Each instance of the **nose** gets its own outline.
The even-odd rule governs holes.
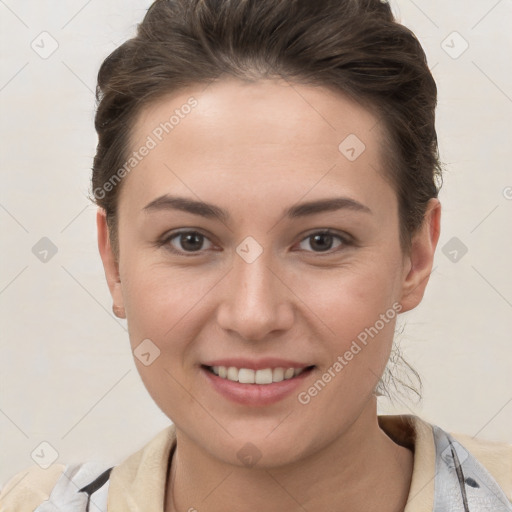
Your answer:
[[[235,332],[238,336],[247,341],[257,341],[266,339],[271,335],[281,334],[292,327],[294,320],[294,314],[293,301],[289,299],[294,296],[284,275],[278,270],[270,267],[271,263],[265,251],[254,261],[250,262],[235,254],[233,267],[226,277],[223,287],[222,301],[218,308],[217,320],[220,327],[227,331]]]

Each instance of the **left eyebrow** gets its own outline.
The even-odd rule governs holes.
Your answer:
[[[293,218],[297,218],[329,211],[335,211],[345,209],[371,214],[373,213],[370,208],[363,204],[353,199],[346,197],[338,197],[302,203],[289,208],[284,213],[286,217]]]
[[[165,194],[152,201],[143,208],[144,212],[167,210],[179,210],[208,218],[214,218],[224,222],[230,221],[231,216],[227,211],[217,206],[210,203],[198,201],[183,197],[173,196]],[[345,209],[372,214],[371,209],[365,205],[353,199],[346,197],[336,197],[297,204],[283,211],[285,216],[291,219],[304,217],[330,211],[335,211]]]

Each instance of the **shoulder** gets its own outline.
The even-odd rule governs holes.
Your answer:
[[[453,438],[479,461],[481,465],[485,467],[501,488],[509,500],[512,501],[512,444],[510,443],[489,441],[471,437],[465,434],[451,432]]]
[[[46,469],[36,466],[31,467],[14,475],[1,489],[0,494],[0,512],[33,512],[36,507],[44,501],[48,499],[55,485],[67,467],[61,464],[55,464]]]
[[[425,504],[424,510],[431,510],[435,502],[440,510],[452,510],[451,505],[459,492],[474,505],[476,510],[503,510],[494,506],[505,501],[512,502],[512,443],[488,441],[472,437],[466,434],[447,431],[415,415],[387,415],[378,417],[381,428],[397,443],[410,448],[414,453],[414,465],[411,491],[416,505],[419,501],[415,498],[421,494]],[[466,485],[460,485],[463,476]],[[510,504],[506,510],[512,510]]]
[[[58,510],[66,510],[66,512],[81,512],[86,510],[89,500],[94,497],[97,510],[101,511],[106,510],[106,506],[111,468],[95,462],[65,465],[55,464],[46,469],[34,466],[15,475],[2,489],[0,493],[0,512],[44,512]]]
[[[127,488],[148,489],[157,485],[164,492],[168,458],[170,452],[176,443],[175,426],[171,424],[152,439],[145,446],[118,465],[112,466],[92,461],[78,464],[54,464],[47,469],[43,469],[35,465],[16,474],[0,488],[0,512],[44,512],[58,510],[71,512],[87,510],[87,502],[94,500],[96,512],[106,511],[111,489],[118,500],[122,498]]]
[[[450,431],[445,431],[436,425],[416,416],[411,415],[397,416],[395,422],[405,430],[404,424],[409,430],[409,437],[413,431],[415,437],[424,439],[428,437],[429,439],[436,438],[436,430],[450,435],[463,449],[474,457],[490,474],[496,481],[504,491],[508,498],[512,501],[512,443],[491,441],[478,438],[462,433]]]

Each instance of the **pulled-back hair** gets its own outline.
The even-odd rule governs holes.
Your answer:
[[[181,88],[218,79],[224,75],[250,81],[268,78],[281,78],[291,82],[331,88],[355,100],[376,115],[387,143],[383,144],[382,157],[386,176],[397,193],[400,218],[400,242],[403,250],[409,250],[412,236],[422,224],[428,200],[437,196],[442,177],[435,129],[436,85],[428,67],[424,52],[414,33],[395,21],[389,4],[377,0],[156,0],[138,27],[136,36],[122,44],[105,59],[99,71],[96,93],[98,103],[95,124],[99,139],[93,165],[91,200],[105,210],[113,249],[118,257],[117,208],[122,181],[119,172],[131,155],[130,138],[137,116],[143,107]]]

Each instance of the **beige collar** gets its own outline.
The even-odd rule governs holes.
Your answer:
[[[108,512],[163,512],[168,467],[171,451],[176,447],[176,437],[175,426],[171,425],[159,433],[151,442],[113,469],[110,478],[108,501]],[[380,427],[397,443],[410,448],[414,451],[414,465],[410,492],[406,507],[404,512],[431,512],[433,508],[435,465],[435,447],[431,425],[412,415],[390,415],[378,417]]]
[[[414,453],[413,471],[410,490],[406,506],[404,512],[432,512],[434,504],[435,453],[435,447],[432,429],[430,424],[413,415],[391,415],[387,416],[378,416],[379,424],[389,437],[395,442],[411,449]]]

